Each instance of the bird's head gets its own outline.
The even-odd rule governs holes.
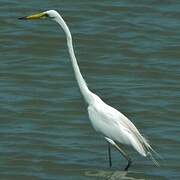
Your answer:
[[[48,18],[54,20],[56,20],[57,17],[60,16],[57,11],[53,10],[47,10],[49,11],[40,12],[42,13],[37,13],[32,15],[21,17],[18,19],[25,20],[35,20]]]
[[[26,16],[20,18],[18,19],[25,20],[33,20],[44,19],[48,18],[46,19],[51,19],[55,21],[62,27],[65,32],[67,36],[67,37],[71,38],[71,34],[68,27],[65,22],[61,16],[57,11],[53,10],[47,10],[49,11],[40,12],[42,13],[37,13],[32,15]]]

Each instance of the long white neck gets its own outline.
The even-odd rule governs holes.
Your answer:
[[[92,93],[93,94],[88,88],[85,81],[82,76],[76,59],[74,52],[72,41],[72,37],[69,29],[65,22],[62,18],[63,17],[59,16],[55,19],[56,23],[57,21],[63,29],[66,35],[67,39],[67,43],[68,49],[70,56],[71,60],[75,75],[77,81],[81,92],[84,98],[88,104],[92,104],[91,103],[93,99]]]

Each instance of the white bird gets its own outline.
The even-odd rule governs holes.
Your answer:
[[[30,20],[34,20],[38,19],[47,18],[51,19],[57,22],[62,28],[66,34],[68,50],[74,71],[77,82],[81,92],[85,100],[88,105],[88,112],[89,118],[95,130],[103,135],[108,144],[109,166],[111,167],[112,164],[111,159],[111,152],[110,145],[114,146],[127,160],[129,162],[125,168],[127,171],[131,164],[131,159],[125,151],[120,146],[120,144],[130,145],[141,155],[145,157],[149,156],[157,165],[157,163],[152,156],[152,152],[154,151],[149,144],[146,139],[142,136],[138,130],[130,120],[120,112],[114,108],[108,105],[100,99],[97,95],[90,91],[86,83],[81,74],[75,55],[72,42],[72,37],[69,29],[65,22],[61,16],[57,11],[53,10],[48,10],[48,11],[20,18],[18,19]]]

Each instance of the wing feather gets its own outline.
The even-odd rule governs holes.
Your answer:
[[[89,106],[88,109],[89,117],[93,126],[95,130],[101,133],[106,137],[123,144],[132,145],[136,151],[137,150],[142,156],[150,156],[152,160],[156,162],[152,156],[151,152],[155,152],[147,141],[140,133],[133,123],[125,116],[114,108],[106,104],[101,100],[101,102],[98,98],[98,104],[97,102],[94,104]]]

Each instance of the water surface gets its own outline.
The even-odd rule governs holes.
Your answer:
[[[180,105],[180,24],[179,1],[157,1],[151,0],[147,2],[126,0],[119,1],[61,1],[57,0],[51,1],[46,0],[42,2],[33,0],[25,2],[18,0],[1,0],[0,40],[1,44],[0,65],[0,154],[0,179],[82,179],[180,179],[180,138],[180,125],[179,121],[180,113],[179,109]],[[126,162],[119,153],[113,150],[113,169],[108,169],[106,142],[93,130],[88,119],[87,110],[75,80],[67,49],[65,36],[56,23],[47,20],[32,22],[20,21],[16,18],[47,9],[56,9],[61,13],[70,28],[73,36],[75,52],[82,72],[91,90],[100,96],[103,100],[128,116],[144,136],[148,138],[152,146],[163,158],[160,162],[161,166],[157,167],[150,161],[142,157],[129,147],[128,151],[133,160],[133,165],[128,172],[122,172]]]

